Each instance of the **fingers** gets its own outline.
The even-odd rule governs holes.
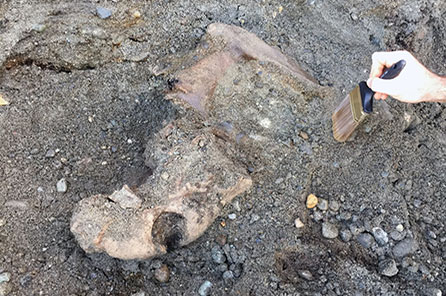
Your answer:
[[[402,59],[406,60],[413,56],[409,52],[405,51],[394,51],[392,52],[377,52],[373,53],[372,58],[372,65],[370,73],[370,78],[378,77],[383,74],[384,69],[389,67]]]
[[[390,94],[390,96],[393,92],[395,87],[394,82],[391,80],[386,80],[378,78],[369,78],[367,82],[367,84],[372,90],[376,92],[375,97],[375,98],[384,99]]]

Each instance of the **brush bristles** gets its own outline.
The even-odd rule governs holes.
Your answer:
[[[350,95],[347,95],[346,97],[336,109],[332,116],[333,128],[333,135],[335,139],[340,142],[345,142],[350,136],[354,131],[358,124],[354,119],[350,103]]]

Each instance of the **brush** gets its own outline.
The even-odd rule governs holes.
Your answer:
[[[335,139],[340,142],[345,142],[351,135],[364,118],[373,111],[373,97],[375,93],[367,85],[365,81],[361,81],[346,97],[335,110],[332,116],[333,128],[333,135]],[[380,77],[382,79],[392,79],[398,76],[406,64],[406,60],[401,60],[388,68],[387,68]]]

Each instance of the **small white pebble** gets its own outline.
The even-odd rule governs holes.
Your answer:
[[[107,165],[107,161],[104,161],[100,164],[104,166]]]
[[[295,220],[295,227],[299,229],[304,227],[304,225],[302,221],[298,218],[296,219]]]
[[[163,172],[161,175],[161,178],[164,180],[168,180],[170,176],[169,175],[167,172]]]
[[[232,213],[228,215],[228,218],[231,220],[235,220],[236,218],[236,214],[234,213]]]
[[[397,231],[401,232],[405,229],[404,228],[402,224],[398,224],[396,227],[396,229]]]
[[[128,139],[127,142],[128,144],[132,144],[133,143],[132,139]]]

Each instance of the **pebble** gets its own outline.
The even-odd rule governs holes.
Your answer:
[[[205,281],[199,288],[198,292],[200,296],[208,296],[210,293],[212,287],[212,283],[209,281]]]
[[[371,234],[367,233],[361,233],[357,238],[358,242],[365,248],[370,248],[374,240],[373,236]]]
[[[12,288],[11,284],[9,283],[11,275],[7,272],[5,272],[0,274],[0,296],[4,296],[9,294],[11,292]]]
[[[141,13],[140,12],[136,10],[135,12],[134,10],[133,17],[136,18],[140,18],[141,17]]]
[[[402,232],[404,229],[403,225],[402,224],[398,224],[396,227],[396,229],[398,232]]]
[[[51,149],[49,150],[48,150],[45,157],[48,158],[54,158],[56,154],[55,150]]]
[[[329,202],[329,206],[330,210],[335,211],[333,212],[337,212],[340,208],[340,206],[339,202],[338,202],[334,200]]]
[[[222,264],[222,263],[226,262],[226,257],[222,250],[219,246],[214,246],[211,250],[211,256],[214,262],[218,264]]]
[[[299,229],[304,227],[304,225],[302,221],[301,222],[300,218],[296,218],[298,219],[295,219],[295,227]]]
[[[378,227],[374,227],[373,229],[372,227],[372,232],[375,239],[380,246],[383,246],[388,243],[388,235],[382,228]]]
[[[110,17],[112,15],[112,11],[103,7],[97,7],[96,12],[98,17],[102,19],[106,19]]]
[[[317,205],[318,209],[322,210],[320,211],[324,211],[328,210],[328,201],[324,199],[320,198]]]
[[[442,291],[440,289],[436,288],[433,288],[431,289],[424,295],[429,296],[442,296]]]
[[[302,139],[307,140],[309,139],[309,135],[305,132],[304,131],[301,131],[300,130],[299,135]]]
[[[236,214],[234,213],[232,213],[228,215],[228,218],[231,220],[235,220],[236,218]]]
[[[5,273],[1,273],[0,276],[0,284],[7,282],[11,281],[10,280],[11,274],[7,272],[3,272]]]
[[[6,220],[4,219],[0,219],[0,227],[4,226],[5,224],[6,226]]]
[[[322,233],[323,237],[330,239],[333,239],[337,237],[339,232],[338,233],[338,229],[336,225],[328,222],[324,222],[323,224],[322,222]]]
[[[216,241],[220,246],[224,246],[227,242],[227,236],[223,234],[221,234],[217,236]]]
[[[154,275],[157,280],[161,283],[165,283],[169,281],[170,275],[170,271],[167,265],[165,264],[162,265],[162,266],[155,270]]]
[[[313,278],[313,276],[310,271],[306,270],[299,270],[298,272],[299,276],[305,279],[306,280],[311,281]]]
[[[229,270],[228,270],[224,272],[222,277],[223,277],[224,280],[232,280],[234,277],[233,271]]]
[[[318,198],[313,194],[309,194],[307,198],[306,205],[308,209],[312,209],[313,208],[317,205],[318,201]]]
[[[347,229],[343,229],[342,231],[341,229],[340,235],[341,239],[345,242],[346,242],[350,241],[352,237],[352,233]]]
[[[257,222],[259,219],[260,221],[260,216],[256,214],[253,214],[251,215],[250,224]]]
[[[57,191],[57,192],[64,193],[66,192],[68,188],[68,184],[65,178],[63,178],[59,180],[56,185]]]
[[[400,241],[404,239],[406,234],[405,232],[393,231],[390,234],[390,236],[393,240],[398,241]]]
[[[382,275],[389,277],[395,276],[398,272],[398,268],[397,268],[395,260],[391,259],[387,259],[389,260],[386,260],[379,262],[379,270]]]
[[[395,245],[392,251],[394,256],[400,258],[412,253],[418,249],[418,245],[416,241],[414,239],[410,238],[406,238]]]
[[[46,27],[46,25],[42,24],[36,24],[32,26],[32,30],[40,33],[44,31],[45,31]]]
[[[169,175],[167,172],[163,172],[161,175],[161,178],[164,180],[168,180],[170,176]]]

